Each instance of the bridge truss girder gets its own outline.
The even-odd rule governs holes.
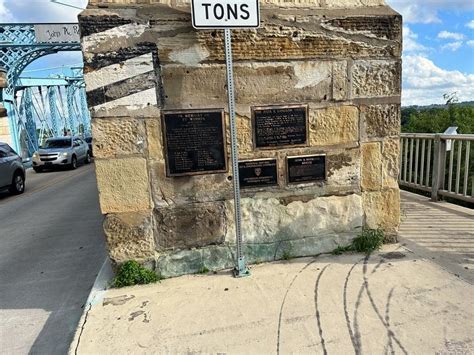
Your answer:
[[[26,137],[26,153],[31,154],[31,150],[38,146],[38,138],[32,133],[35,131],[34,126],[37,122],[32,118],[34,109],[25,107],[20,110],[21,106],[26,106],[29,102],[32,91],[31,87],[36,86],[41,87],[41,84],[31,85],[27,87],[22,86],[20,75],[29,64],[38,58],[63,51],[80,51],[80,42],[46,43],[37,43],[35,33],[34,24],[0,24],[0,65],[6,69],[7,73],[8,86],[3,91],[3,97],[4,105],[8,112],[9,124],[14,147],[18,152],[22,152],[21,145],[22,136]],[[56,85],[48,85],[48,92],[57,90],[58,96],[52,93],[47,95],[49,104],[53,111],[50,116],[50,126],[55,123],[56,129],[48,131],[56,135],[61,133],[54,112],[57,108],[58,97],[68,102],[61,102],[67,105],[68,122],[64,125],[70,128],[73,132],[78,133],[75,122],[80,120],[84,131],[90,131],[90,119],[86,104],[84,107],[85,90],[81,72],[74,78],[63,78],[67,81],[64,98]],[[24,91],[21,101],[17,99],[19,90]],[[46,109],[45,104],[42,109]]]

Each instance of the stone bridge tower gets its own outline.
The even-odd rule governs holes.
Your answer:
[[[346,244],[364,228],[383,228],[389,237],[396,233],[399,222],[399,191],[398,187],[401,77],[402,18],[380,0],[261,0],[261,27],[256,30],[233,31],[233,44],[240,157],[256,175],[268,168],[268,185],[249,178],[246,184],[258,183],[242,190],[244,252],[250,263],[274,260],[287,256],[306,256],[333,250],[336,246]],[[232,267],[234,263],[234,219],[228,124],[223,124],[223,168],[203,174],[184,174],[177,176],[170,173],[170,155],[195,164],[193,152],[184,155],[169,148],[176,135],[162,125],[167,110],[227,109],[223,31],[195,31],[191,25],[189,0],[91,0],[87,10],[80,15],[88,100],[93,120],[97,180],[109,253],[115,263],[136,259],[152,267],[166,277],[195,272],[204,267],[213,270]],[[287,107],[294,107],[299,118],[284,116],[292,122],[277,139],[257,125],[273,120],[272,129],[281,122],[265,115],[285,113]],[[292,145],[284,140],[296,126],[303,134]],[[257,136],[277,143],[260,146],[256,143]],[[192,126],[180,140],[194,140]],[[304,164],[314,164],[315,170],[309,173]]]

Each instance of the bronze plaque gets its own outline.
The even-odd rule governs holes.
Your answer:
[[[255,160],[243,161],[239,162],[239,178],[241,188],[264,187],[273,186],[278,185],[278,176],[277,159],[259,159]]]
[[[326,180],[326,155],[312,155],[314,156],[309,156],[287,157],[287,161],[288,183],[301,183]]]
[[[177,176],[227,172],[227,161],[225,135],[224,110],[218,109],[203,110],[164,111],[162,114],[162,125],[164,134],[165,154],[167,173],[169,177]]]
[[[254,148],[267,149],[271,149],[276,147],[295,146],[303,146],[307,144],[308,136],[308,105],[287,105],[285,106],[272,106],[252,107],[252,116],[254,143]]]

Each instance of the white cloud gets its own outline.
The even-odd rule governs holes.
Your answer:
[[[418,36],[416,33],[411,30],[408,26],[404,26],[403,29],[403,46],[404,52],[424,52],[428,50],[428,48],[417,42]]]
[[[404,21],[407,23],[440,23],[441,21],[438,15],[439,10],[448,10],[452,11],[454,9],[461,12],[474,10],[474,1],[466,0],[425,0],[421,1],[405,0],[386,0],[393,8],[401,13],[404,17]]]
[[[461,47],[463,43],[462,41],[455,41],[442,46],[441,49],[443,50],[447,50],[456,51],[461,48]]]
[[[468,40],[466,43],[468,46],[473,47],[474,47],[474,40]]]
[[[10,11],[8,7],[6,5],[5,0],[0,0],[0,23],[16,22],[15,21],[13,14]]]
[[[462,40],[464,39],[464,35],[460,33],[455,33],[446,31],[442,31],[438,33],[437,38],[444,39],[452,39],[458,41]]]
[[[81,10],[70,7],[54,3],[49,0],[20,0],[22,1],[14,0],[0,0],[4,2],[6,6],[19,22],[30,22],[34,23],[55,22],[77,22],[77,16]],[[61,0],[61,2],[80,7],[85,8],[87,4],[88,0]]]
[[[472,20],[466,24],[466,26],[472,29],[474,29],[474,20]]]
[[[432,61],[425,57],[418,55],[409,55],[403,57],[404,85],[402,95],[402,101],[403,105],[425,105],[437,103],[444,103],[442,95],[448,93],[457,92],[461,101],[474,100],[474,74],[467,74],[456,70],[454,71],[445,70],[435,65]]]

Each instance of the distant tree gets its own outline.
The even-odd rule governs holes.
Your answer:
[[[402,109],[402,131],[416,133],[442,133],[449,127],[454,126],[458,126],[458,132],[462,134],[474,134],[474,105],[468,104],[458,103],[457,92],[443,95],[446,102],[446,106],[428,107],[411,107]]]

